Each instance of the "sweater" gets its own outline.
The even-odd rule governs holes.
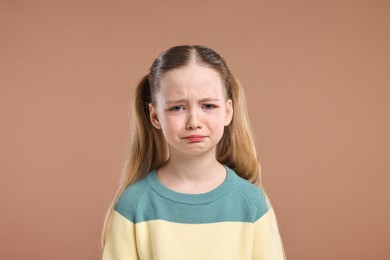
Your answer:
[[[271,260],[284,260],[284,253],[273,209],[262,190],[248,181],[240,177],[232,170],[225,166],[227,172],[224,182],[210,192],[199,194],[189,194],[176,192],[161,184],[158,180],[156,170],[151,171],[142,179],[127,187],[120,196],[115,206],[111,224],[107,236],[103,252],[103,260],[130,260],[135,259],[158,260],[201,260],[205,259],[220,260],[258,259]]]

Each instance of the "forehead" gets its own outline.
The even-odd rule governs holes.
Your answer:
[[[204,66],[195,64],[171,70],[164,74],[160,81],[160,87],[159,96],[167,98],[182,98],[188,96],[193,96],[220,97],[224,96],[224,86],[220,74],[214,69]]]

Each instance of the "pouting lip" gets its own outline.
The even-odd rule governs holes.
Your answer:
[[[188,136],[183,137],[183,139],[194,138],[203,138],[207,136],[199,135],[190,135]]]

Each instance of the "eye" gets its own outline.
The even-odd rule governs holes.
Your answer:
[[[174,106],[168,109],[170,111],[177,111],[184,110],[184,107],[182,106]]]
[[[216,108],[217,108],[217,106],[213,104],[204,104],[203,107],[204,109],[209,110]]]

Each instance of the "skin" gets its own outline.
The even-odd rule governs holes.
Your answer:
[[[194,63],[190,65],[169,71],[162,78],[160,82],[160,89],[157,95],[155,104],[149,104],[150,118],[154,127],[161,129],[168,144],[170,157],[167,163],[158,169],[157,174],[161,183],[175,191],[186,193],[202,193],[207,192],[215,188],[223,182],[226,176],[226,170],[216,159],[216,146],[223,136],[224,127],[231,123],[233,114],[232,101],[226,97],[222,80],[218,72],[208,67]]]

